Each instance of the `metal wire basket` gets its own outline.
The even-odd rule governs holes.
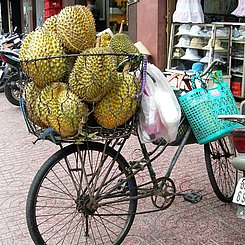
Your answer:
[[[50,139],[55,142],[60,141],[72,141],[95,140],[107,138],[114,138],[125,137],[129,135],[136,129],[138,122],[137,116],[142,92],[144,88],[147,59],[143,55],[137,54],[71,54],[72,55],[53,56],[28,60],[22,60],[21,65],[23,72],[27,75],[26,84],[21,101],[22,112],[29,131],[39,138]]]

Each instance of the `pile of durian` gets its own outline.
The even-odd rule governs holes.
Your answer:
[[[95,22],[91,13],[85,6],[79,5],[64,7],[60,13],[47,19],[42,27],[28,34],[24,40],[20,52],[20,56],[22,68],[29,80],[23,93],[27,115],[34,125],[38,126],[44,129],[49,127],[53,128],[56,133],[65,138],[77,136],[88,125],[90,121],[104,128],[113,129],[124,124],[135,114],[139,100],[134,96],[140,92],[140,83],[138,79],[129,69],[125,69],[121,72],[117,71],[118,64],[122,61],[122,57],[114,54],[140,53],[139,52],[127,35],[120,32],[112,36],[105,32],[96,39],[96,31]]]

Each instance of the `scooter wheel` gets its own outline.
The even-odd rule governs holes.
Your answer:
[[[21,93],[20,88],[16,87],[17,86],[13,87],[9,84],[6,84],[4,88],[4,92],[7,99],[10,103],[16,106],[20,106],[19,101],[20,101],[20,97]]]

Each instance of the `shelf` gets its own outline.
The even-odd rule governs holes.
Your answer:
[[[238,77],[242,78],[244,76],[242,74],[234,73],[232,71],[232,76]]]
[[[245,44],[245,40],[242,41],[241,39],[241,41],[235,40],[232,39],[232,43],[239,44]]]
[[[190,32],[193,26],[193,34],[188,34],[188,30],[185,29],[184,24],[182,29],[180,28],[182,24],[180,23],[173,23],[171,27],[170,39],[169,44],[169,52],[167,65],[167,69],[171,70],[177,66],[180,70],[183,65],[185,69],[191,69],[193,64],[196,62],[200,62],[206,65],[210,64],[213,60],[217,58],[222,59],[227,63],[226,67],[222,67],[223,75],[231,75],[231,70],[230,72],[231,64],[230,52],[231,34],[231,29],[229,26],[228,28],[223,25],[205,24],[190,24]],[[201,59],[205,57],[207,62],[202,62]],[[198,59],[192,59],[192,57],[202,57]],[[195,31],[197,29],[200,35],[197,35]],[[181,57],[177,56],[181,52],[183,53]],[[177,48],[182,49],[182,51],[176,50]],[[193,40],[194,37],[200,40]],[[202,35],[204,33],[209,35]],[[196,28],[198,25],[200,28]]]
[[[231,56],[232,59],[240,60],[243,61],[244,59],[244,57],[241,57]]]

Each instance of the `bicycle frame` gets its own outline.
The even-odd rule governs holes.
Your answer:
[[[135,175],[137,180],[137,174],[142,171],[147,167],[148,173],[149,173],[150,181],[141,184],[138,188],[138,193],[136,197],[131,197],[128,195],[122,195],[119,200],[113,201],[117,203],[132,199],[140,199],[153,196],[156,190],[164,186],[159,186],[158,179],[154,170],[153,163],[164,151],[169,144],[163,144],[159,143],[152,151],[148,151],[145,143],[141,142],[138,132],[136,134],[138,142],[140,146],[143,155],[142,159],[129,161],[130,168],[126,169],[129,175],[119,183],[112,188],[104,195],[99,196],[100,191],[104,183],[104,180],[102,180],[101,185],[94,189],[87,190],[91,195],[91,205],[98,207],[114,202],[109,200],[103,201],[102,200],[109,196],[112,192],[121,186],[126,184],[128,179]],[[174,167],[182,151],[188,140],[191,133],[191,128],[190,125],[179,145],[167,169],[166,173],[159,178],[169,178]],[[118,139],[114,141],[110,140],[105,144],[105,147],[109,146],[113,148],[119,145],[117,151],[119,155],[127,141],[128,138]],[[145,189],[144,186],[152,183],[152,188]],[[82,171],[86,171],[83,165]],[[151,212],[162,210],[163,209],[158,209]],[[87,183],[88,189],[90,184],[91,183]],[[108,173],[110,172],[110,169],[107,169]],[[147,213],[150,211],[146,211],[142,213]],[[103,161],[99,164],[103,165]],[[183,119],[181,122],[184,122],[184,117]],[[107,158],[104,155],[103,158]],[[99,176],[98,172],[96,176]],[[129,215],[126,212],[125,215]],[[92,178],[91,182],[94,180]],[[95,191],[97,193],[94,195]],[[97,168],[100,169],[100,166]],[[112,197],[114,197],[112,193]]]

